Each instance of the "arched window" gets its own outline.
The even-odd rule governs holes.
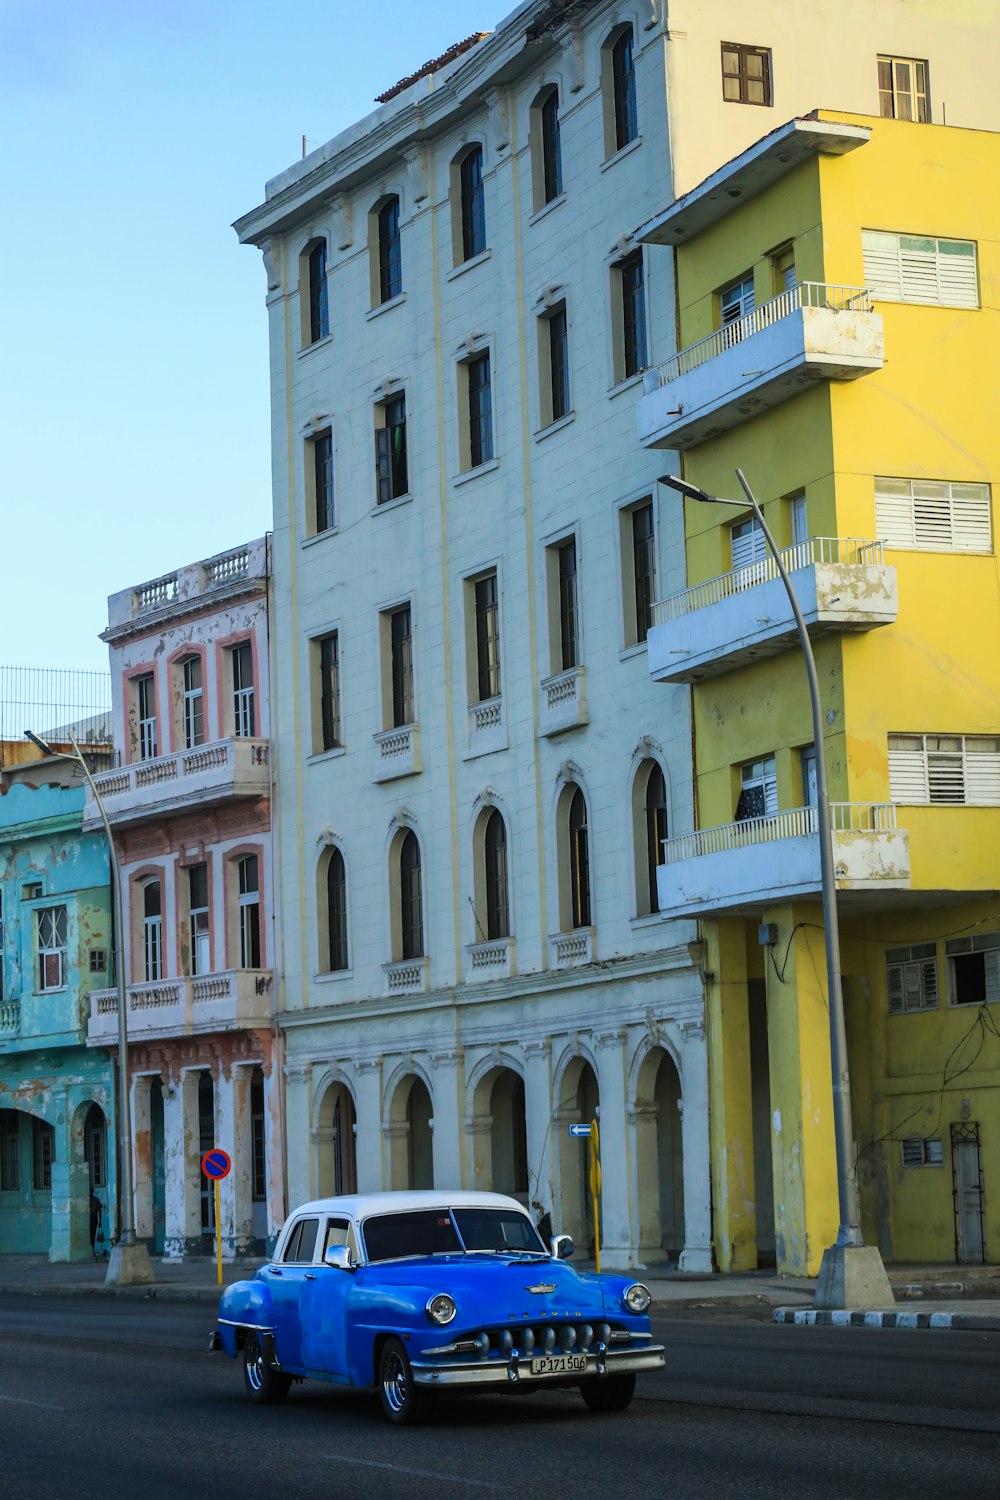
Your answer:
[[[462,243],[462,260],[470,260],[486,250],[486,234],[482,146],[476,145],[465,154],[460,163],[460,200]]]
[[[558,89],[553,86],[545,95],[539,107],[542,201],[548,204],[563,192]]]
[[[143,886],[143,935],[144,975],[146,982],[154,982],[163,978],[162,955],[162,906],[160,881],[151,879]]]
[[[380,302],[385,303],[401,295],[402,287],[399,212],[400,206],[398,196],[392,196],[386,200],[378,212],[378,249]]]
[[[399,882],[401,958],[407,960],[424,957],[422,894],[422,879],[420,849],[416,834],[411,830],[407,830],[399,850]]]
[[[665,778],[659,764],[653,763],[646,782],[645,799],[646,867],[648,894],[648,911],[653,914],[659,910],[656,869],[664,862],[664,841],[667,837],[667,807]]]
[[[588,827],[586,802],[581,787],[576,787],[569,808],[568,820],[571,914],[572,927],[576,929],[591,926],[590,864]]]
[[[484,851],[487,937],[490,941],[510,936],[509,896],[506,824],[500,812],[495,807],[487,820],[484,837]]]
[[[611,65],[614,113],[614,130],[615,150],[621,150],[638,136],[632,27],[627,27],[619,35],[611,48]]]
[[[349,968],[345,862],[341,851],[335,847],[330,850],[326,871],[326,884],[328,943],[327,959],[329,971],[334,972]]]
[[[327,245],[324,239],[313,247],[308,258],[309,302],[309,326],[310,342],[314,343],[327,336],[329,331],[328,282],[327,267]]]

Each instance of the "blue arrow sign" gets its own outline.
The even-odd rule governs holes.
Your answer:
[[[591,1133],[591,1127],[590,1123],[570,1123],[568,1128],[570,1137],[577,1138],[586,1137],[590,1137]]]

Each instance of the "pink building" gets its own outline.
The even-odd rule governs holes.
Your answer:
[[[214,1243],[214,1199],[199,1164],[204,1150],[217,1145],[231,1153],[235,1169],[220,1187],[224,1255],[266,1250],[284,1219],[281,1131],[280,1046],[274,1020],[275,998],[270,793],[271,789],[268,660],[268,543],[266,537],[111,596],[105,641],[109,644],[118,766],[95,778],[116,838],[122,869],[126,929],[118,946],[125,973],[134,1137],[137,1231],[153,1251],[172,1258],[210,1252]],[[88,1034],[91,1046],[113,1046],[117,1036],[117,993],[111,989],[94,994]],[[99,828],[99,810],[88,796],[83,828]]]

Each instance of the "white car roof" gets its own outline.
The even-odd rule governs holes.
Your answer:
[[[289,1219],[308,1213],[319,1214],[339,1214],[359,1220],[368,1215],[452,1207],[505,1208],[527,1214],[524,1206],[515,1198],[496,1193],[466,1190],[445,1191],[431,1190],[399,1190],[322,1198],[300,1205],[289,1215]]]

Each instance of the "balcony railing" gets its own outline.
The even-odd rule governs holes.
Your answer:
[[[802,307],[821,308],[833,311],[872,312],[871,294],[868,289],[834,284],[803,282],[782,292],[750,313],[720,329],[655,367],[655,371],[647,372],[646,389],[667,385],[682,375],[703,365],[725,350],[738,344],[778,322]]]
[[[127,766],[94,775],[95,784],[112,820],[135,821],[187,799],[205,802],[235,797],[265,796],[269,789],[269,742],[263,739],[236,737],[185,750],[133,762]],[[88,796],[84,817],[84,827],[97,826],[98,815],[92,798]]]
[[[653,607],[653,625],[662,625],[704,608],[714,605],[759,584],[780,577],[774,557],[768,555],[656,603]],[[808,539],[781,550],[780,555],[785,569],[790,573],[802,568],[819,564],[834,564],[873,567],[884,566],[883,545],[880,541],[852,538],[816,537]]]
[[[233,581],[246,577],[249,571],[251,553],[249,547],[244,546],[211,559],[205,566],[205,589],[216,588]]]
[[[383,781],[418,773],[421,768],[419,748],[419,730],[417,724],[409,724],[377,732],[373,736],[376,752],[375,768],[373,777],[374,781]]]
[[[173,573],[145,583],[135,590],[134,605],[136,613],[145,613],[163,607],[176,601],[178,589],[177,573]]]
[[[807,806],[709,828],[663,841],[665,863],[673,864],[707,855],[724,853],[792,838],[814,836],[818,833],[817,808]],[[896,830],[896,805],[892,803],[835,803],[830,804],[832,830],[836,833],[890,833]]]
[[[271,1016],[272,970],[220,970],[200,976],[179,976],[162,980],[131,984],[126,988],[130,1035],[141,1037],[149,1033],[204,1031],[267,1024]],[[90,1044],[105,1045],[117,1036],[118,995],[116,988],[91,992],[89,1034]]]
[[[0,1033],[14,1033],[19,1032],[21,1008],[19,1000],[0,1001]]]

